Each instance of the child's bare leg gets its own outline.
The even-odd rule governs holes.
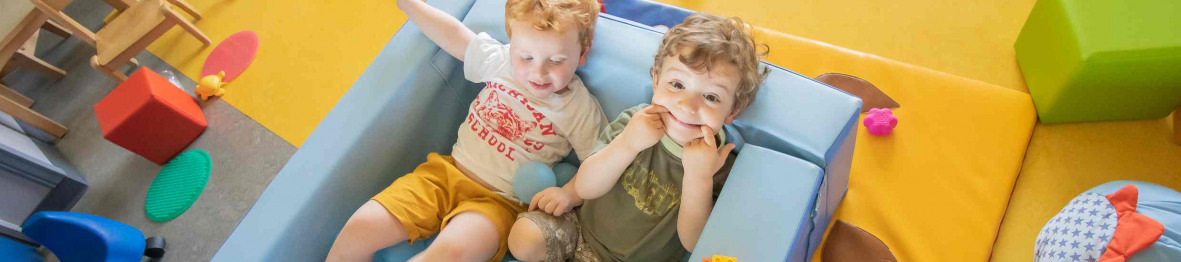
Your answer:
[[[325,261],[372,261],[375,252],[381,249],[408,240],[408,235],[401,223],[380,204],[373,200],[369,200],[354,213],[347,222],[336,239]]]
[[[493,257],[499,249],[500,237],[496,227],[492,220],[476,212],[464,212],[454,216],[426,250],[409,260],[413,262],[418,261],[485,261]]]
[[[508,246],[512,255],[519,260],[524,261],[543,261],[546,257],[546,245],[544,237],[538,225],[531,220],[526,218],[519,218],[514,224],[510,232],[508,239]]]

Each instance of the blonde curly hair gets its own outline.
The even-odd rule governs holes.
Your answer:
[[[743,110],[753,102],[758,91],[769,70],[765,67],[760,67],[759,58],[767,54],[769,48],[764,44],[756,44],[753,37],[753,27],[736,17],[725,18],[700,12],[688,16],[681,24],[673,27],[665,34],[655,57],[651,72],[654,79],[659,77],[659,72],[666,58],[677,56],[680,62],[694,70],[708,72],[719,63],[726,63],[735,67],[739,81],[735,94],[735,102],[732,109],[737,112]]]
[[[507,33],[511,38],[512,32],[509,21],[514,20],[530,24],[535,29],[541,31],[553,30],[557,32],[564,32],[571,29],[577,29],[579,33],[580,44],[584,52],[589,49],[593,39],[594,29],[600,8],[599,2],[595,0],[509,0],[506,4],[506,16],[505,25]]]

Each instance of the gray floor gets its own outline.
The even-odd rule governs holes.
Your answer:
[[[115,81],[90,68],[87,59],[95,54],[94,48],[74,38],[65,39],[42,31],[38,46],[37,56],[66,70],[69,74],[64,78],[55,80],[30,70],[17,70],[3,79],[11,87],[37,101],[33,109],[68,127],[70,132],[56,144],[64,156],[83,173],[90,183],[89,190],[72,211],[97,215],[117,220],[138,228],[148,235],[166,236],[168,248],[164,261],[208,261],[237,225],[265,188],[294,152],[296,148],[222,100],[214,99],[202,104],[209,127],[188,149],[201,148],[211,154],[215,166],[203,194],[188,211],[174,220],[162,223],[150,222],[144,213],[144,199],[149,186],[161,167],[104,139],[97,124],[93,106],[116,86]],[[102,25],[101,19],[112,9],[101,1],[76,1],[64,11],[93,31]],[[158,72],[176,70],[147,51],[136,56],[141,64]],[[195,85],[192,80],[177,74],[184,87],[190,92]]]

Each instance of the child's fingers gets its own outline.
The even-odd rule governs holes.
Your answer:
[[[735,147],[735,144],[731,143],[727,143],[719,152],[718,158],[723,159],[724,159],[728,157],[728,156]]]
[[[560,216],[564,213],[565,213],[566,208],[566,204],[564,203],[559,203],[555,208],[551,214],[552,214],[555,216]]]
[[[669,111],[665,108],[661,106],[655,105],[648,105],[650,106],[643,108],[641,113],[643,113],[649,115],[658,115],[662,113],[668,112]]]
[[[536,209],[540,210],[544,210],[547,204],[548,205],[551,201],[551,200],[548,196],[548,194],[540,193],[536,195],[535,195],[534,199],[538,200],[537,201]]]
[[[555,210],[556,212],[556,208],[558,205],[557,201],[548,201],[550,202],[546,203],[546,207],[545,209],[546,213],[553,214]]]
[[[648,109],[650,113],[654,113],[656,114],[669,112],[670,111],[666,108],[662,106],[653,104],[654,105],[650,105],[644,109]]]
[[[710,146],[712,148],[717,148],[716,142],[715,140],[714,142],[712,129],[708,126],[702,124],[701,128],[703,135],[702,139],[705,144]]]
[[[536,194],[531,200],[528,210],[531,211],[535,211],[537,208],[539,199],[540,201],[541,196],[540,194]]]

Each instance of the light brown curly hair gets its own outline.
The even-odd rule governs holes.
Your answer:
[[[600,8],[600,4],[595,0],[509,0],[506,4],[506,16],[505,25],[507,33],[511,38],[512,32],[509,21],[514,20],[530,24],[535,29],[541,31],[553,30],[560,33],[573,29],[579,30],[579,38],[583,53],[589,49],[593,39],[594,29]]]
[[[720,63],[726,63],[735,67],[739,83],[735,91],[735,102],[732,109],[737,112],[743,110],[752,103],[763,81],[769,73],[768,68],[759,66],[759,58],[767,54],[769,48],[764,44],[756,44],[753,37],[753,27],[736,17],[725,18],[701,12],[697,12],[686,18],[682,23],[671,28],[664,36],[656,55],[651,71],[653,78],[657,80],[665,58],[678,57],[679,61],[694,70],[708,72]]]

